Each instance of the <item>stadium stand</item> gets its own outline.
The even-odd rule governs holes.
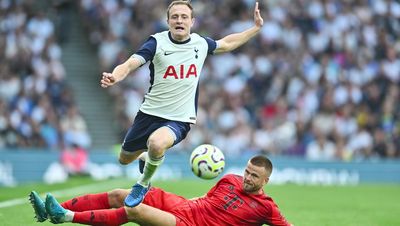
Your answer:
[[[193,127],[187,139],[175,148],[179,150],[189,150],[201,143],[212,143],[231,156],[239,156],[244,153],[267,153],[271,155],[289,155],[302,156],[311,160],[341,160],[346,161],[379,158],[400,158],[400,90],[400,2],[393,0],[364,1],[360,0],[314,0],[308,1],[296,0],[260,1],[261,10],[265,23],[259,36],[234,53],[212,56],[206,61],[201,79],[198,124]],[[0,57],[2,66],[0,70],[0,147],[60,147],[64,142],[61,121],[75,105],[73,97],[65,81],[65,70],[59,60],[61,51],[54,35],[54,26],[42,15],[31,13],[28,4],[2,4],[0,18]],[[108,71],[131,55],[149,35],[167,28],[165,10],[170,1],[150,0],[82,0],[78,2],[83,24],[89,32],[88,38],[97,48],[101,71]],[[193,0],[196,19],[194,29],[197,33],[217,39],[228,33],[239,31],[251,25],[253,1],[239,0]],[[122,83],[108,90],[114,99],[116,116],[119,122],[121,139],[136,113],[149,84],[148,67],[144,66]],[[40,22],[44,29],[34,29],[38,34],[32,34],[31,24]]]
[[[87,131],[86,124],[75,103],[75,99],[70,88],[66,82],[66,71],[61,61],[62,51],[57,37],[55,24],[49,18],[46,12],[36,1],[1,1],[0,8],[0,111],[0,149],[7,148],[36,148],[58,150],[74,145],[89,147],[91,143],[90,136]]]
[[[260,1],[264,23],[260,36],[233,54],[217,55],[208,59],[204,69],[201,82],[198,124],[193,127],[189,137],[176,149],[189,150],[200,143],[213,143],[232,156],[238,156],[245,152],[258,152],[276,155],[297,155],[312,160],[351,160],[377,158],[398,158],[400,147],[400,106],[397,102],[399,98],[400,66],[399,54],[400,50],[400,3],[393,0],[361,1],[333,0],[292,1],[288,0],[272,1]],[[140,1],[125,0],[121,1],[111,0],[104,1],[80,0],[80,8],[90,33],[90,39],[99,49],[99,58],[103,70],[108,71],[131,55],[150,34],[166,29],[165,9],[169,2],[156,0]],[[193,0],[196,19],[194,31],[217,39],[225,34],[241,30],[251,25],[253,1],[237,0],[205,1]],[[133,118],[148,86],[147,69],[143,67],[134,75],[109,92],[116,100],[122,135]]]

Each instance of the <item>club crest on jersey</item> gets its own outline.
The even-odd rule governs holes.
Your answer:
[[[172,65],[168,66],[164,74],[163,78],[165,79],[171,76],[172,77],[173,77],[176,79],[183,79],[188,78],[191,76],[197,77],[197,69],[195,64],[191,64],[188,68],[184,65],[180,65],[175,67]]]
[[[196,60],[198,58],[198,54],[199,50],[195,47],[194,48],[195,56]]]

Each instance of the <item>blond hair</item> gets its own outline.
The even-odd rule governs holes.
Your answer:
[[[195,17],[194,16],[193,10],[193,6],[191,5],[190,0],[189,1],[181,0],[176,0],[172,2],[171,2],[167,9],[167,19],[169,19],[170,14],[170,10],[173,6],[178,5],[186,5],[191,11],[191,18]]]

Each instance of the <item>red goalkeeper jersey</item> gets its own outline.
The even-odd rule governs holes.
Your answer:
[[[244,191],[242,186],[244,177],[236,175],[230,174],[225,176],[209,191],[205,197],[193,201],[187,202],[191,210],[192,219],[191,220],[194,225],[211,226],[222,226],[226,225],[233,226],[252,226],[264,224],[282,226],[290,225],[287,221],[281,214],[278,207],[270,197],[265,194],[249,194]]]

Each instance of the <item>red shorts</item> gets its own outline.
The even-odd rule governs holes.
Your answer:
[[[193,225],[190,220],[193,219],[192,213],[188,203],[190,201],[185,198],[172,193],[166,192],[159,188],[151,187],[144,199],[143,203],[153,207],[173,214],[176,218],[176,226],[188,226]]]

